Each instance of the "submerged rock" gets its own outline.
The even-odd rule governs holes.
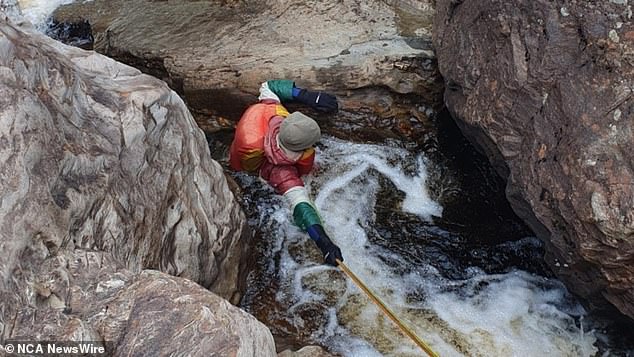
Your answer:
[[[150,355],[168,354],[176,350],[187,355],[206,355],[212,349],[236,356],[275,355],[271,334],[264,326],[210,292],[183,278],[191,279],[234,303],[240,298],[241,257],[247,245],[243,237],[245,217],[229,188],[219,164],[211,159],[207,142],[181,99],[162,82],[139,71],[98,54],[63,45],[27,27],[19,27],[0,12],[0,228],[0,342],[11,339],[91,340],[114,344],[114,355],[136,351],[149,351]],[[157,272],[141,271],[148,268],[179,276],[175,278]]]
[[[514,209],[548,245],[547,250],[550,266],[571,290],[592,302],[600,303],[603,296],[625,314],[634,318],[634,142],[633,132],[634,98],[634,31],[630,6],[613,2],[565,1],[565,12],[560,3],[542,0],[511,2],[496,0],[483,0],[467,2],[443,0],[437,2],[434,38],[441,71],[446,81],[445,102],[464,133],[486,153],[499,173],[507,179],[507,195]]]
[[[87,19],[92,26],[95,40],[95,50],[122,61],[164,80],[184,97],[201,127],[208,132],[230,126],[237,120],[248,105],[255,102],[260,83],[268,79],[283,78],[296,79],[298,85],[316,89],[325,89],[340,96],[343,114],[334,118],[341,130],[348,130],[347,126],[374,127],[406,136],[417,137],[405,129],[414,121],[426,118],[425,112],[399,114],[390,111],[395,98],[403,94],[416,95],[415,105],[436,108],[441,105],[442,85],[431,46],[431,21],[434,11],[430,0],[388,1],[364,1],[352,0],[315,4],[302,1],[170,1],[161,2],[145,0],[122,1],[96,0],[88,2],[79,2],[59,8],[53,16],[60,23]],[[361,107],[371,114],[350,118],[345,111],[357,111]]]

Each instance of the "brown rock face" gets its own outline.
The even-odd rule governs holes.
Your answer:
[[[634,43],[631,5],[620,1],[513,1],[491,0],[463,1],[439,0],[437,4],[434,39],[441,71],[446,81],[445,102],[465,134],[484,151],[501,174],[508,179],[507,194],[516,212],[528,222],[537,234],[550,243],[549,261],[554,271],[575,292],[591,301],[598,301],[602,295],[625,314],[634,317],[634,100]]]
[[[210,351],[236,356],[276,356],[272,336],[262,324],[188,278],[235,302],[239,299],[240,259],[247,243],[242,239],[245,218],[228,186],[219,163],[211,160],[207,142],[182,101],[165,83],[106,57],[63,45],[27,27],[20,27],[0,13],[0,199],[0,344],[7,340],[99,340],[110,347],[109,355],[167,355],[177,351],[186,355],[208,356]],[[161,270],[178,278],[154,271],[141,271],[147,268]]]
[[[298,1],[205,1],[95,0],[61,7],[53,14],[56,21],[68,23],[87,19],[91,24],[95,40],[95,50],[163,79],[183,96],[203,130],[211,131],[232,126],[246,108],[255,101],[261,81],[279,78],[295,79],[298,85],[314,89],[325,89],[339,95],[344,113],[336,119],[343,127],[356,124],[344,114],[364,107],[369,113],[365,122],[355,125],[381,128],[399,132],[399,126],[407,126],[411,117],[418,118],[408,113],[395,121],[397,114],[389,111],[395,98],[407,94],[416,95],[414,107],[423,105],[436,108],[441,104],[442,85],[431,46],[431,21],[434,11],[430,0],[386,1],[367,1],[349,0],[334,2]],[[399,133],[408,135],[406,128]],[[424,117],[424,110],[417,115]]]

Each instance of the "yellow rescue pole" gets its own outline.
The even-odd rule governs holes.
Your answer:
[[[369,298],[399,327],[401,331],[409,337],[422,349],[431,357],[439,357],[437,353],[435,352],[406,325],[379,299],[342,261],[338,259],[336,261],[339,267],[360,289],[364,291]]]

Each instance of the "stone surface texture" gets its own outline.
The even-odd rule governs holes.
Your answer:
[[[604,297],[626,315],[634,318],[634,57],[634,28],[631,5],[626,2],[553,1],[537,0],[511,2],[498,0],[457,1],[438,0],[434,30],[434,41],[441,71],[446,82],[445,103],[465,134],[485,152],[500,174],[507,178],[507,194],[516,212],[548,243],[548,260],[555,273],[566,282],[568,287],[591,302],[599,303]]]
[[[191,355],[209,355],[209,351],[222,351],[220,355],[253,356],[275,356],[273,338],[267,328],[220,297],[236,302],[240,296],[241,257],[246,249],[244,215],[229,188],[220,165],[211,159],[208,144],[179,96],[161,81],[101,55],[67,46],[38,33],[30,25],[20,26],[0,12],[0,240],[0,340],[17,339],[94,340],[112,342],[115,356],[134,351],[152,351],[145,355],[166,355],[176,351]]]
[[[119,268],[112,256],[106,253],[76,250],[72,252],[66,251],[52,259],[46,256],[46,246],[41,246],[39,250],[33,249],[31,259],[41,259],[42,264],[38,271],[33,289],[36,296],[36,304],[19,308],[6,324],[3,338],[7,341],[93,341],[106,348],[108,355],[117,356],[141,355],[146,356],[161,356],[178,354],[192,356],[275,356],[275,345],[270,331],[253,317],[216,295],[189,280],[172,276],[153,270],[145,270],[138,274]],[[71,298],[64,304],[60,302],[60,293]]]

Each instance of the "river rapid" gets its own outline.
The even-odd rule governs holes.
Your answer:
[[[447,200],[457,194],[445,167],[428,152],[392,140],[376,144],[361,144],[325,136],[318,145],[317,168],[305,181],[331,237],[341,248],[347,265],[408,325],[441,356],[582,356],[611,355],[609,338],[587,322],[585,310],[548,271],[542,259],[542,243],[510,219],[488,225],[501,215],[488,205],[487,185],[475,187],[479,192],[468,199]],[[400,332],[340,270],[322,264],[319,252],[309,238],[292,224],[287,204],[258,178],[238,173],[233,176],[243,189],[242,202],[254,233],[254,258],[246,292],[241,307],[269,326],[280,349],[287,347],[297,348],[307,344],[318,344],[344,356],[422,356],[422,351]],[[56,7],[73,0],[19,0],[24,16],[44,32],[47,18]],[[226,165],[226,148],[211,138],[212,155]]]
[[[443,207],[431,197],[428,179],[431,163],[423,155],[410,152],[396,143],[377,145],[352,143],[333,138],[323,138],[319,147],[317,164],[319,168],[306,181],[331,237],[342,249],[346,264],[364,281],[424,340],[442,356],[593,356],[597,351],[595,334],[583,326],[584,310],[568,293],[559,281],[510,266],[498,273],[488,273],[478,266],[456,266],[445,252],[464,238],[433,224],[443,215]],[[321,344],[345,356],[419,356],[422,352],[409,340],[338,270],[321,264],[320,254],[308,237],[292,224],[286,203],[257,178],[239,174],[237,178],[246,191],[244,198],[254,227],[261,232],[257,242],[262,259],[250,277],[248,293],[242,306],[270,325],[278,336],[294,336]],[[541,249],[536,238],[526,237],[516,241],[502,243],[493,247],[499,257],[528,253],[529,258],[542,259],[529,253]],[[408,218],[395,218],[400,224],[394,225],[395,214]]]
[[[74,2],[76,0],[18,0],[19,5],[25,18],[31,22],[37,29],[43,32],[47,29],[47,21],[49,17],[57,7]]]

